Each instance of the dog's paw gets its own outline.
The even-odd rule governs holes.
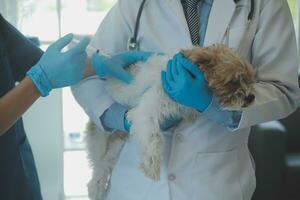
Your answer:
[[[140,167],[142,171],[143,171],[146,176],[154,180],[155,181],[159,181],[160,179],[160,171],[161,155],[147,155],[149,156],[144,156],[141,163],[140,162]]]
[[[88,195],[90,199],[91,200],[104,200],[106,196],[108,191],[109,185],[108,177],[103,177],[97,180],[92,180],[87,184],[88,190]]]
[[[88,195],[90,200],[101,200],[102,195],[103,196],[101,191],[103,191],[99,188],[99,184],[98,186],[97,181],[91,181],[87,184],[88,190]]]

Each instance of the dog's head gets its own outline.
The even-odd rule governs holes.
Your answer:
[[[255,74],[253,69],[250,64],[246,61],[241,59],[240,56],[227,46],[223,45],[215,45],[208,47],[204,48],[196,47],[190,50],[181,50],[185,57],[189,59],[201,69],[204,74],[206,80],[210,89],[212,90],[222,106],[227,109],[238,109],[246,107],[253,103],[255,99],[255,96],[253,92],[254,88],[255,78]]]

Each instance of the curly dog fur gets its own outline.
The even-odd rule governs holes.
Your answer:
[[[190,122],[196,119],[199,113],[192,109],[179,104],[171,100],[165,93],[161,85],[161,71],[165,70],[169,57],[162,55],[153,55],[144,63],[140,62],[128,67],[128,71],[135,77],[132,83],[128,85],[112,78],[107,80],[105,84],[106,92],[117,102],[130,108],[127,117],[132,125],[130,131],[130,137],[137,137],[140,148],[140,167],[146,176],[154,180],[160,180],[160,167],[162,156],[162,141],[160,125],[164,120],[171,117],[180,116],[183,118],[182,123]],[[216,45],[204,48],[196,47],[190,49],[181,51],[185,57],[189,59],[201,69],[209,87],[224,109],[233,110],[241,109],[250,105],[256,99],[253,93],[255,80],[255,74],[251,65],[242,59],[231,49],[223,45]],[[93,174],[92,179],[88,185],[90,198],[94,200],[104,199],[109,188],[111,173],[126,140],[124,134],[112,134],[98,128],[90,122],[87,128],[87,148],[91,165],[93,168]]]

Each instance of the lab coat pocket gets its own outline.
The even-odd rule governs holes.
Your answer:
[[[195,187],[195,199],[216,200],[244,200],[240,181],[242,170],[238,162],[238,148],[236,148],[225,152],[218,152],[206,153],[198,152],[196,155],[192,177],[192,183]]]

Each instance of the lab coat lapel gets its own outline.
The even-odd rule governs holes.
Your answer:
[[[207,28],[205,42],[204,41],[204,46],[208,46],[217,43],[221,43],[224,36],[228,28],[236,7],[236,6],[233,0],[214,0],[209,19]]]
[[[192,45],[192,40],[191,42],[190,34],[187,22],[185,16],[182,6],[181,1],[179,0],[167,0],[165,1],[169,4],[168,8],[169,7],[172,13],[173,13],[180,25],[179,28],[187,35],[185,36],[189,38],[190,44],[188,45]]]

